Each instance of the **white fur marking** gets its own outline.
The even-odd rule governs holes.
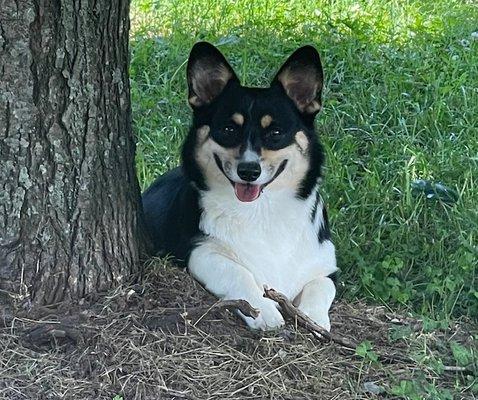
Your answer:
[[[260,309],[260,314],[256,319],[239,314],[251,328],[264,330],[276,328],[284,324],[284,320],[281,314],[278,310],[275,302],[262,296],[263,292],[262,287],[258,285],[252,273],[246,268],[239,263],[234,254],[226,249],[214,239],[211,239],[198,246],[191,254],[188,267],[191,274],[199,281],[210,291],[219,297],[225,299],[245,299],[254,307]]]
[[[241,161],[246,162],[258,162],[259,160],[259,155],[254,151],[249,148],[251,147],[248,147],[244,153],[241,159]]]
[[[226,185],[218,185],[215,189],[201,193],[201,204],[203,211],[200,222],[200,229],[207,235],[205,241],[192,252],[189,264],[190,272],[212,292],[222,298],[243,298],[263,311],[263,320],[258,321],[244,318],[249,326],[264,329],[283,324],[273,308],[262,300],[262,287],[266,285],[283,293],[292,300],[300,293],[307,298],[308,290],[302,291],[310,282],[326,277],[337,270],[334,246],[329,240],[319,243],[315,223],[311,222],[310,217],[315,201],[316,192],[304,201],[296,198],[294,189],[286,187],[277,187],[273,190],[267,187],[258,199],[251,203],[243,203],[236,200],[233,190]],[[321,310],[314,313],[325,325],[323,313],[329,301],[331,290],[325,298],[316,297],[317,304],[306,309]],[[302,300],[301,304],[312,304],[314,299]]]
[[[329,331],[330,331],[330,322],[328,312],[335,296],[336,290],[335,286],[331,279],[327,277],[320,277],[306,284],[302,292],[300,303],[298,307],[313,320],[321,326]]]

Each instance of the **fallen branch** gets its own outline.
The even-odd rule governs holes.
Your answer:
[[[322,340],[325,339],[336,343],[348,350],[355,352],[358,344],[342,336],[331,333],[316,323],[302,311],[293,305],[291,301],[283,294],[272,289],[265,289],[264,297],[268,298],[277,302],[281,307],[283,312],[289,316],[296,319],[296,321],[310,331],[316,337]],[[393,363],[399,362],[408,363],[415,363],[413,359],[405,355],[405,356],[397,354],[389,355],[382,352],[376,351],[376,353],[381,360]]]
[[[289,316],[296,319],[299,324],[303,326],[316,336],[320,334],[319,338],[324,338],[327,340],[332,341],[342,346],[355,351],[357,344],[344,337],[337,335],[331,333],[316,323],[302,311],[293,305],[291,301],[283,294],[272,289],[268,289],[264,288],[264,297],[268,298],[275,301],[280,305],[283,312]]]
[[[194,326],[202,319],[209,313],[217,310],[226,309],[233,312],[237,310],[246,316],[250,317],[255,318],[259,315],[259,310],[251,306],[250,303],[242,299],[237,300],[221,300],[208,307],[199,307],[188,309],[182,314],[187,316],[190,318],[200,314],[200,317],[194,322]]]
[[[205,305],[196,307],[176,309],[178,308],[170,308],[158,313],[149,313],[143,317],[143,323],[151,329],[170,329],[176,326],[179,321],[181,321],[181,318],[189,324],[194,326],[200,322],[205,316],[214,311],[218,311],[226,309],[232,312],[239,311],[245,315],[250,317],[255,318],[259,315],[259,310],[254,308],[245,300],[220,300],[211,305]]]

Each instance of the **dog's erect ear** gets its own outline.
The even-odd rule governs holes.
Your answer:
[[[323,72],[319,54],[315,48],[309,45],[300,48],[293,53],[282,66],[271,84],[281,84],[287,94],[293,101],[300,112],[307,114],[316,114],[321,108],[321,98],[323,83]]]
[[[223,90],[229,81],[234,80],[239,82],[237,77],[232,68],[218,49],[211,44],[206,42],[198,42],[193,47],[190,54],[187,67],[187,76],[189,91],[189,103],[193,108],[203,106],[212,102]]]

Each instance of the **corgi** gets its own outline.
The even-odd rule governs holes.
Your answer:
[[[190,274],[208,290],[221,299],[244,299],[260,311],[256,319],[239,313],[250,328],[265,330],[277,329],[285,323],[277,303],[263,296],[265,286],[285,294],[301,310],[325,329],[330,330],[329,310],[336,293],[334,277],[337,270],[334,244],[331,240],[326,208],[319,193],[319,184],[324,157],[323,150],[314,128],[314,120],[322,105],[323,70],[318,52],[311,46],[301,47],[290,56],[276,74],[268,88],[253,88],[242,86],[234,70],[217,48],[206,42],[199,42],[192,47],[187,66],[188,100],[193,112],[192,125],[182,147],[182,165],[161,176],[143,193],[142,200],[147,228],[156,252],[163,255],[170,254],[177,260],[186,264]]]

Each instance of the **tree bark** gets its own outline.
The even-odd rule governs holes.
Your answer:
[[[91,293],[110,289],[137,271],[142,243],[140,233],[141,223],[140,194],[134,167],[135,144],[131,128],[130,95],[128,67],[129,0],[0,0],[0,284],[0,303],[21,302],[22,306],[50,304],[62,301],[79,299]]]

